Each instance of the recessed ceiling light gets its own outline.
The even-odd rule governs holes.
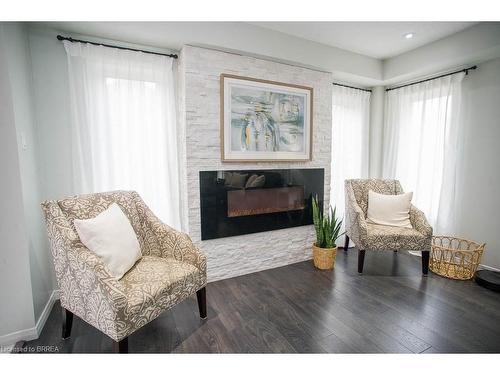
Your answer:
[[[414,37],[414,33],[411,32],[409,33],[404,34],[404,36],[406,39],[410,39]]]

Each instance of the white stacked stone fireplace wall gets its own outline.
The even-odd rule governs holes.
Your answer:
[[[328,206],[329,198],[330,167],[331,157],[331,127],[332,105],[331,74],[261,59],[197,47],[184,46],[179,61],[179,105],[181,149],[181,173],[184,177],[181,186],[182,197],[185,216],[183,219],[185,227],[195,244],[206,254],[208,262],[208,280],[213,281],[273,268],[311,259],[312,255],[311,246],[315,237],[312,225],[232,237],[201,241],[199,171],[208,170],[311,168],[324,168],[325,172],[324,180],[325,202]],[[304,162],[268,162],[234,163],[221,162],[220,135],[220,77],[222,73],[308,86],[314,88],[313,101],[313,154],[312,161]]]

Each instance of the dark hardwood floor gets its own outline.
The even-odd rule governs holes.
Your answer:
[[[426,278],[421,275],[420,258],[403,252],[367,253],[363,275],[357,274],[357,250],[338,251],[335,271],[317,271],[310,261],[212,283],[207,286],[208,319],[203,321],[199,319],[196,297],[192,297],[167,312],[129,337],[129,351],[147,353],[422,353],[500,352],[500,294],[483,288],[471,281],[456,281],[445,279],[431,273]],[[35,351],[37,347],[52,346],[52,352],[112,352],[112,340],[75,316],[71,338],[61,341],[61,318],[60,305],[56,303],[39,339],[26,343],[27,348]]]

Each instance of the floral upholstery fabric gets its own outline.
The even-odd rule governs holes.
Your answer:
[[[345,181],[346,223],[346,233],[361,250],[416,250],[421,251],[430,250],[432,235],[432,228],[428,223],[423,212],[412,205],[410,209],[410,221],[413,228],[403,228],[366,223],[366,219],[368,207],[368,191],[371,190],[381,194],[400,194],[404,192],[398,180],[354,179]]]
[[[403,228],[391,226],[380,225],[367,223],[367,229],[368,227],[366,243],[369,244],[369,250],[398,250],[402,249],[417,250],[424,250],[426,247],[426,236],[412,228]]]
[[[115,340],[119,341],[206,285],[206,258],[193,244],[188,236],[173,229],[160,221],[145,204],[136,192],[117,191],[73,197],[57,201],[47,201],[42,204],[54,261],[56,276],[60,290],[61,305]],[[129,219],[139,240],[143,257],[119,280],[112,277],[98,256],[89,250],[81,243],[73,224],[74,219],[87,219],[95,216],[109,207],[112,202],[117,202]]]

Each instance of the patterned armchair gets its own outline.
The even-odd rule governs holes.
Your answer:
[[[54,262],[57,281],[60,289],[60,300],[63,311],[63,339],[70,337],[73,313],[113,339],[115,352],[127,352],[129,335],[167,310],[196,292],[201,319],[206,319],[206,258],[193,244],[187,235],[174,230],[160,221],[146,205],[136,192],[122,191],[110,192],[71,197],[57,201],[47,201],[42,203]],[[119,205],[130,221],[138,238],[143,257],[119,280],[111,276],[98,256],[82,244],[73,224],[74,219],[86,219],[94,217],[109,207],[114,201]]]
[[[348,248],[350,237],[359,249],[358,258],[358,272],[362,273],[366,250],[389,250],[396,251],[400,249],[418,251],[422,251],[422,271],[425,276],[428,272],[429,262],[429,253],[431,246],[432,228],[428,223],[423,212],[411,205],[409,216],[413,228],[402,228],[368,223],[366,220],[368,207],[368,190],[383,194],[402,194],[403,190],[398,180],[357,179],[345,180],[346,226],[346,243],[344,249]]]

